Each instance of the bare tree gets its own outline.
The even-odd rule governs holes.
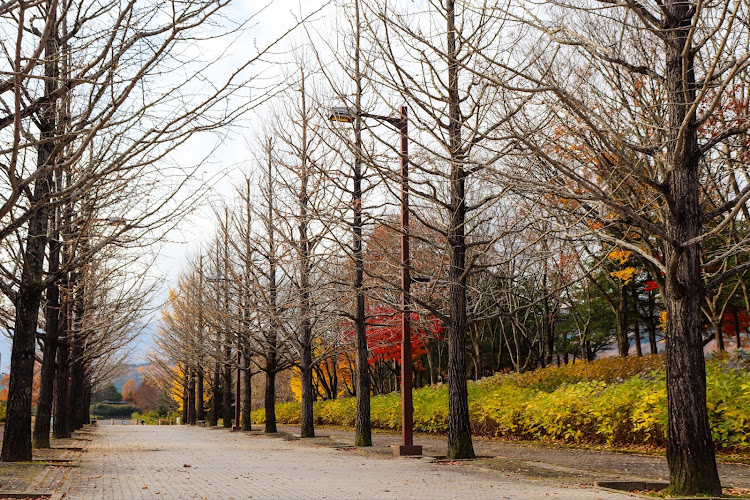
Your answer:
[[[2,261],[3,291],[16,305],[9,415],[1,460],[30,460],[30,399],[24,395],[30,385],[38,312],[43,291],[63,274],[82,264],[110,241],[87,242],[54,272],[45,274],[43,264],[47,244],[48,222],[56,207],[73,205],[88,197],[90,204],[80,216],[91,217],[99,206],[119,207],[130,221],[119,232],[161,229],[190,205],[190,195],[180,200],[175,196],[191,173],[190,168],[168,168],[166,156],[195,134],[218,129],[268,97],[265,89],[232,101],[253,77],[247,70],[260,54],[256,53],[209,88],[203,85],[203,77],[217,62],[204,62],[193,55],[200,42],[223,40],[247,28],[243,23],[217,22],[228,2],[205,1],[182,4],[168,0],[146,4],[111,2],[97,4],[52,0],[48,1],[8,3],[0,12],[2,29],[13,36],[4,38],[5,70],[13,76],[0,82],[0,93],[5,97],[0,108],[0,128],[6,131],[6,140],[0,152],[3,156],[0,241],[13,241],[19,250]],[[139,192],[140,203],[113,204],[111,199],[89,195],[95,186],[112,188],[125,185]],[[179,78],[163,78],[175,63],[183,72]],[[55,171],[68,173],[64,185],[53,181]]]
[[[259,351],[255,354],[264,361],[258,366],[265,374],[264,406],[265,410],[265,433],[277,433],[275,411],[277,374],[291,366],[291,357],[283,355],[286,351],[282,333],[282,313],[279,297],[279,238],[277,234],[277,220],[279,216],[275,207],[275,202],[277,194],[276,181],[277,172],[274,159],[274,142],[272,137],[268,137],[264,142],[259,160],[264,166],[263,178],[266,184],[261,188],[261,201],[255,215],[256,220],[262,221],[262,227],[254,238],[254,242],[260,256],[253,267],[254,273],[247,275],[253,279],[252,293],[263,332],[259,337]]]
[[[325,64],[321,64],[321,69],[330,83],[337,87],[336,71],[343,71],[348,81],[342,85],[354,85],[353,102],[354,110],[353,123],[354,143],[345,135],[336,138],[348,146],[347,150],[353,157],[351,172],[338,172],[343,180],[338,182],[338,189],[351,196],[351,220],[349,224],[351,231],[351,244],[340,242],[343,249],[351,258],[353,269],[351,280],[354,296],[350,310],[342,313],[353,321],[354,327],[356,413],[355,420],[355,446],[372,446],[370,411],[370,393],[369,354],[367,340],[366,325],[363,244],[363,231],[367,215],[365,211],[365,196],[371,188],[368,184],[362,134],[363,124],[361,116],[364,80],[362,57],[362,25],[359,0],[355,0],[351,9],[346,5],[339,6],[340,11],[349,22],[350,40],[349,33],[339,32],[335,44],[341,43],[343,51],[340,56],[333,43],[329,47],[337,60],[336,70],[328,71]],[[345,104],[348,100],[346,91],[340,89],[335,92],[341,101],[338,105]],[[334,150],[338,149],[336,145],[330,144]],[[346,163],[347,159],[341,158]]]
[[[431,224],[427,217],[422,216],[421,221],[442,236],[448,257],[447,284],[449,300],[447,313],[440,314],[448,329],[448,362],[449,412],[448,455],[455,458],[474,457],[469,420],[468,404],[466,348],[469,325],[467,287],[472,273],[481,271],[478,259],[492,244],[492,239],[472,234],[472,229],[481,227],[490,207],[500,199],[504,188],[481,174],[501,153],[489,153],[484,144],[490,137],[499,141],[498,129],[514,112],[513,108],[501,109],[492,105],[503,98],[502,92],[472,75],[486,65],[481,57],[502,59],[504,49],[498,39],[502,24],[499,20],[454,1],[430,2],[418,13],[405,6],[396,7],[390,2],[364,2],[370,28],[367,35],[377,54],[368,58],[368,67],[382,100],[388,101],[387,96],[397,95],[413,108],[410,137],[418,150],[409,157],[414,174],[410,179],[409,193],[416,196],[414,214],[431,213],[438,207],[443,219],[439,225]]]
[[[717,494],[721,492],[706,407],[705,371],[699,312],[705,293],[748,267],[738,266],[717,275],[704,287],[701,278],[701,245],[741,215],[750,193],[750,186],[739,190],[722,205],[706,211],[699,196],[706,186],[705,169],[710,167],[718,147],[731,144],[731,139],[745,133],[749,125],[745,109],[730,118],[713,121],[730,96],[730,89],[747,73],[749,39],[742,3],[729,0],[709,5],[670,0],[664,3],[561,2],[543,12],[529,5],[511,9],[497,7],[502,16],[514,20],[513,29],[527,40],[527,51],[509,62],[485,58],[489,70],[477,73],[533,98],[534,103],[512,126],[520,143],[518,160],[508,179],[567,201],[564,207],[575,214],[582,230],[639,255],[663,290],[668,320],[666,342],[668,400],[668,456],[671,490],[679,494]],[[735,245],[727,251],[740,251]]]
[[[327,169],[331,154],[314,130],[324,129],[315,124],[322,118],[313,105],[312,98],[315,94],[313,72],[303,60],[303,54],[299,51],[290,80],[295,83],[288,98],[281,103],[285,106],[275,121],[283,126],[274,131],[279,143],[274,151],[281,174],[277,180],[284,196],[276,197],[277,219],[284,227],[277,233],[290,250],[288,258],[289,265],[281,268],[292,288],[290,311],[296,311],[288,320],[288,327],[284,328],[285,340],[298,353],[297,362],[301,373],[302,391],[301,437],[314,437],[313,403],[315,399],[313,379],[314,366],[327,355],[326,344],[314,345],[326,331],[325,324],[331,313],[327,303],[336,299],[323,292],[329,288],[329,278],[321,269],[330,250],[323,244],[332,231],[322,215],[339,220],[338,214],[330,215],[331,210],[337,206],[329,185]]]

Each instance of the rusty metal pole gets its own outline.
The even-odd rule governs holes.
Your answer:
[[[241,399],[241,357],[239,337],[238,335],[237,356],[236,354],[237,366],[236,372],[235,393],[235,419],[232,431],[241,431],[240,419]]]
[[[394,454],[398,456],[422,455],[422,447],[413,445],[413,413],[412,382],[412,353],[410,323],[411,306],[410,288],[411,282],[410,267],[408,178],[408,132],[407,107],[402,105],[398,122],[398,127],[400,135],[401,183],[401,278],[402,292],[401,296],[402,316],[401,369],[402,421],[402,442],[400,446],[394,446]]]

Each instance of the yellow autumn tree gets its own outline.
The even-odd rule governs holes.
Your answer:
[[[342,348],[336,350],[330,355],[321,360],[315,367],[313,371],[313,385],[319,398],[324,399],[334,399],[341,396],[351,395],[353,391],[353,362],[352,353],[348,353]],[[290,386],[295,401],[301,401],[301,371],[295,366],[292,371]],[[322,340],[318,339],[318,344],[314,350],[316,354],[322,354],[325,350],[321,344]]]

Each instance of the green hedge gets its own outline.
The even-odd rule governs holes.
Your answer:
[[[142,420],[147,424],[152,425],[158,425],[160,422],[164,424],[171,422],[175,422],[177,418],[181,418],[181,412],[177,411],[166,414],[160,413],[156,410],[151,410],[145,413],[135,412],[129,417],[138,422]]]
[[[91,404],[91,410],[94,415],[99,418],[129,418],[133,413],[138,411],[137,407],[131,404],[118,405],[99,403]]]
[[[660,355],[628,360],[604,360],[576,367],[550,368],[524,375],[503,375],[469,384],[470,415],[473,432],[477,435],[624,445],[641,444],[661,446],[665,444],[667,419],[665,378]],[[708,409],[714,440],[720,448],[742,448],[750,446],[750,370],[731,364],[726,357],[707,362]],[[414,391],[414,424],[416,432],[445,433],[447,429],[447,386],[439,385]],[[315,424],[353,427],[355,415],[355,401],[353,397],[314,403]],[[374,428],[400,429],[401,419],[400,394],[373,396],[371,403],[371,419]],[[284,403],[276,406],[277,423],[299,424],[300,403]],[[265,410],[258,409],[252,415],[253,423],[263,423]]]

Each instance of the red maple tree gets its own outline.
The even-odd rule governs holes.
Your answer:
[[[736,310],[736,318],[735,315],[735,311],[728,311],[723,314],[721,324],[721,329],[726,337],[731,337],[735,335],[737,331],[742,333],[747,332],[750,327],[750,315],[746,309]]]
[[[370,353],[369,364],[373,364],[379,361],[400,361],[400,344],[402,336],[401,314],[393,308],[381,306],[368,308],[367,314],[368,318],[366,329],[366,334]],[[412,359],[416,361],[427,352],[426,343],[430,338],[441,338],[444,328],[441,321],[433,315],[425,316],[415,313],[410,313],[411,329]],[[353,336],[354,332],[350,330],[346,335]]]

